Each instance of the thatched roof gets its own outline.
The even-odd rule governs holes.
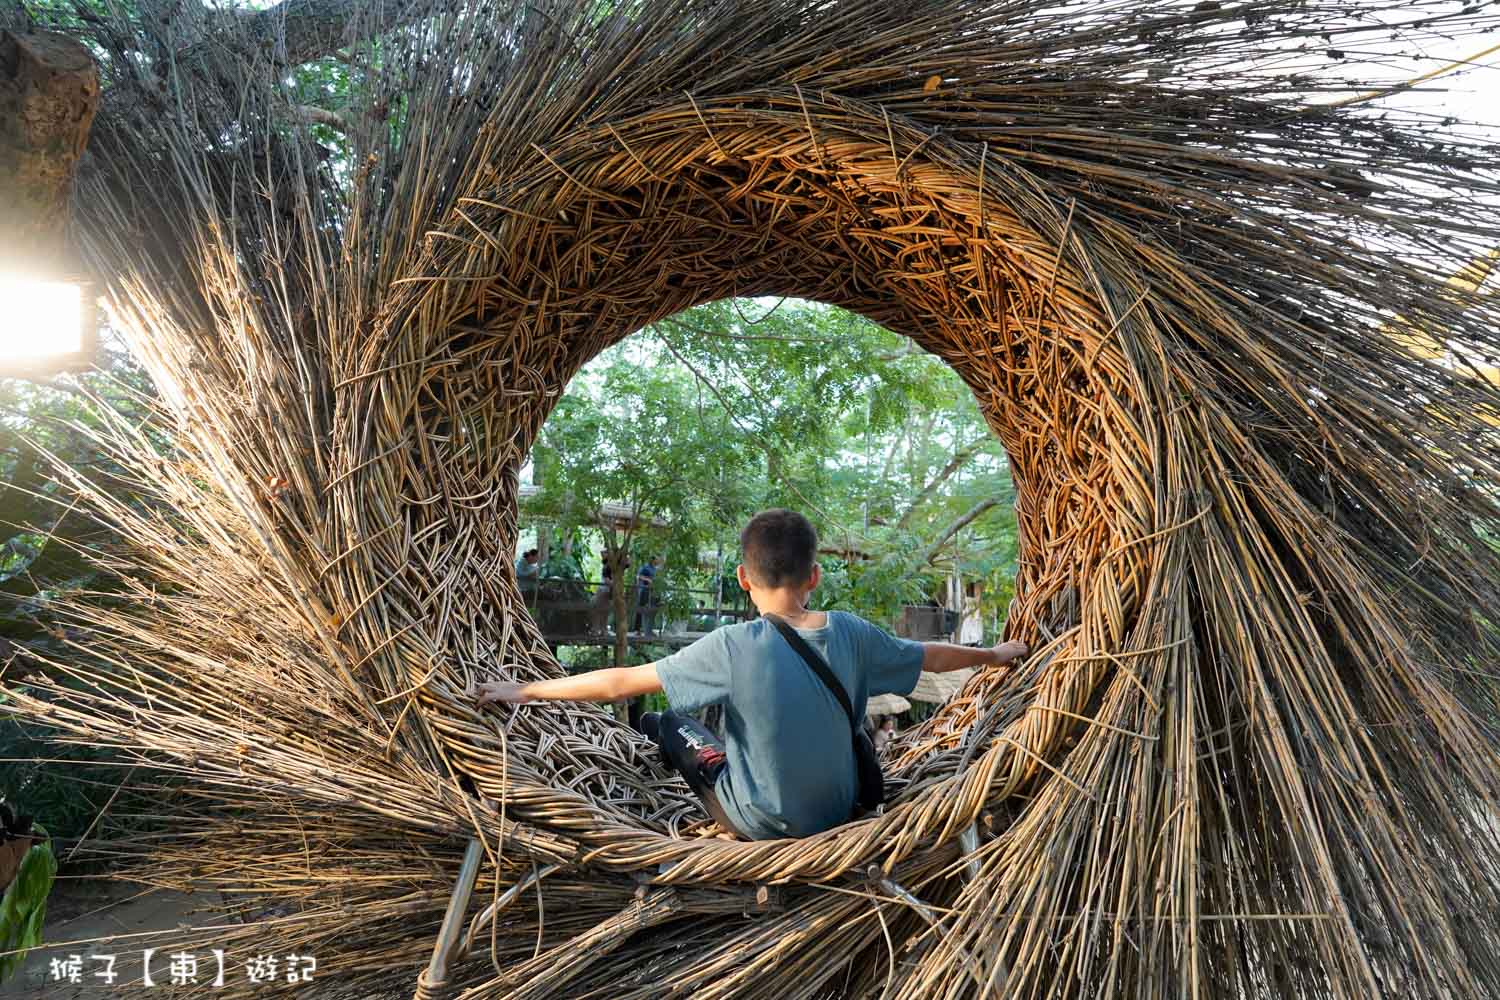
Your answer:
[[[911,703],[906,699],[898,695],[886,694],[869,697],[866,704],[866,716],[895,715],[911,709]]]
[[[86,23],[111,75],[81,195],[80,240],[106,281],[113,317],[163,387],[170,449],[124,420],[107,430],[142,501],[127,508],[75,477],[84,507],[120,530],[124,595],[65,604],[88,653],[70,684],[12,692],[3,710],[43,720],[186,788],[162,807],[169,836],[106,844],[146,881],[225,890],[249,918],[209,944],[241,954],[296,939],[328,980],[354,990],[418,975],[470,834],[484,839],[475,906],[491,907],[450,969],[467,997],[1090,997],[1500,996],[1500,848],[1485,805],[1500,798],[1495,673],[1500,616],[1495,385],[1409,350],[1384,330],[1394,316],[1500,357],[1500,305],[1453,292],[1446,277],[1498,231],[1496,149],[1372,103],[1310,106],[1324,64],[1363,88],[1378,68],[1343,65],[1388,10],[1314,0],[1268,3],[688,0],[616,5],[544,0],[518,6],[463,2],[353,51],[346,135],[314,143],[262,44],[154,73],[137,67],[175,42],[110,14]],[[705,815],[642,739],[594,706],[478,710],[464,692],[476,678],[536,679],[560,673],[510,577],[515,473],[565,382],[601,348],[678,309],[729,295],[798,294],[863,312],[946,360],[968,384],[1012,459],[1022,553],[1007,631],[1035,649],[1018,670],[986,670],[894,746],[884,812],[803,840],[744,842],[704,836]],[[1402,32],[1482,32],[1497,25],[1485,9],[1418,0],[1401,5]]]
[[[938,673],[922,672],[910,696],[912,700],[935,704],[945,703],[963,688],[976,671],[971,669],[967,669],[946,673]]]

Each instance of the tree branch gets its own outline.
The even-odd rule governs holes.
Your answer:
[[[976,455],[985,442],[983,438],[967,446],[956,451],[945,466],[922,488],[895,525],[896,530],[904,530],[919,507],[928,500],[939,487]]]
[[[934,560],[958,532],[987,511],[999,505],[1001,501],[997,498],[988,498],[978,503],[948,526],[936,541],[923,553],[922,562],[928,565]]]
[[[398,0],[382,4],[369,4],[359,0],[285,0],[269,9],[235,14],[234,29],[242,38],[231,46],[247,54],[256,53],[269,54],[278,66],[297,66],[334,54],[357,38],[375,37],[418,20],[435,8],[434,0]],[[221,39],[193,45],[179,52],[177,58],[179,68],[196,68],[210,58],[213,51],[221,50],[225,42]]]
[[[882,353],[874,356],[876,361],[891,362],[911,357],[929,353],[917,347],[914,341],[908,341],[900,350]]]
[[[727,332],[711,330],[695,324],[687,323],[675,317],[659,321],[666,325],[674,326],[684,331],[708,337],[740,341],[759,342],[816,343],[831,343],[829,338],[817,336],[799,337],[792,336],[732,334]]]
[[[32,31],[22,25],[22,7],[0,0],[0,246],[28,248],[23,261],[0,261],[0,265],[30,264],[32,270],[58,269],[64,258],[59,234],[66,230],[68,193],[101,96],[98,70],[89,49],[73,38],[54,32]],[[298,66],[330,55],[357,40],[380,36],[419,20],[437,9],[437,0],[391,0],[379,5],[356,0],[284,0],[268,9],[212,15],[209,23],[221,30],[200,31],[201,7],[190,5],[198,16],[189,33],[167,27],[165,20],[149,29],[159,36],[144,49],[167,72],[169,62],[176,73],[198,75],[234,86],[238,82],[222,69],[228,59],[269,59],[278,67]],[[345,131],[349,124],[339,113],[306,105],[292,110],[303,121]],[[110,33],[111,44],[128,48],[140,45],[140,39],[117,37]],[[172,52],[188,33],[191,41]]]
[[[729,420],[761,448],[768,458],[768,474],[782,482],[807,508],[833,522],[834,518],[802,493],[795,484],[779,473],[774,464],[778,457],[777,451],[758,434],[745,427],[739,420],[735,411],[716,386],[677,350],[665,336],[657,335],[664,346],[693,376],[700,384],[708,388],[718,401]]]
[[[348,121],[338,112],[313,105],[299,105],[292,108],[299,119],[308,124],[325,126],[340,132],[348,132]]]

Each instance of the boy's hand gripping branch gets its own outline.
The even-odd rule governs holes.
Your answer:
[[[467,693],[480,706],[493,703],[523,704],[535,700],[524,691],[525,685],[503,681],[485,681],[471,687]]]
[[[992,662],[996,665],[1006,665],[1011,664],[1023,657],[1029,652],[1029,647],[1025,642],[1018,640],[1010,640],[997,644],[991,651],[994,658]]]
[[[942,642],[925,642],[922,671],[940,673],[986,666],[1011,664],[1029,651],[1029,646],[1018,640],[1010,640],[988,648],[977,648]]]

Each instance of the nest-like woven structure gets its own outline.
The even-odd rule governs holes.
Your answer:
[[[1477,359],[1500,348],[1496,303],[1446,281],[1495,232],[1496,158],[1484,144],[1367,108],[1309,105],[1315,67],[1393,17],[1339,3],[668,2],[608,9],[580,2],[444,8],[354,47],[344,136],[315,142],[258,48],[208,34],[165,78],[134,70],[138,25],[91,27],[118,56],[80,195],[80,240],[108,281],[113,316],[157,377],[172,449],[122,423],[110,437],[143,502],[114,505],[80,473],[73,482],[128,544],[106,556],[138,600],[68,605],[94,665],[18,709],[183,779],[174,835],[140,856],[141,876],[284,903],[233,932],[243,946],[289,933],[357,994],[412,976],[426,956],[466,834],[483,836],[488,854],[475,905],[498,904],[453,978],[465,997],[1500,996],[1500,849],[1488,808],[1496,793],[1496,391],[1474,371],[1412,348],[1416,330]],[[984,672],[886,759],[896,795],[883,814],[805,840],[746,843],[704,836],[703,816],[640,738],[593,707],[475,710],[463,693],[472,680],[557,672],[513,582],[517,470],[566,381],[597,352],[656,319],[724,295],[816,298],[869,316],[946,360],[971,387],[1014,467],[1022,558],[1008,631],[1036,649],[1019,672]],[[1457,32],[1491,28],[1490,15],[1416,2],[1400,17]]]

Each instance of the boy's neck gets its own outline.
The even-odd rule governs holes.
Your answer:
[[[817,612],[808,612],[806,605],[808,593],[790,588],[777,588],[773,590],[758,591],[752,594],[753,601],[761,615],[775,615],[795,622]]]

